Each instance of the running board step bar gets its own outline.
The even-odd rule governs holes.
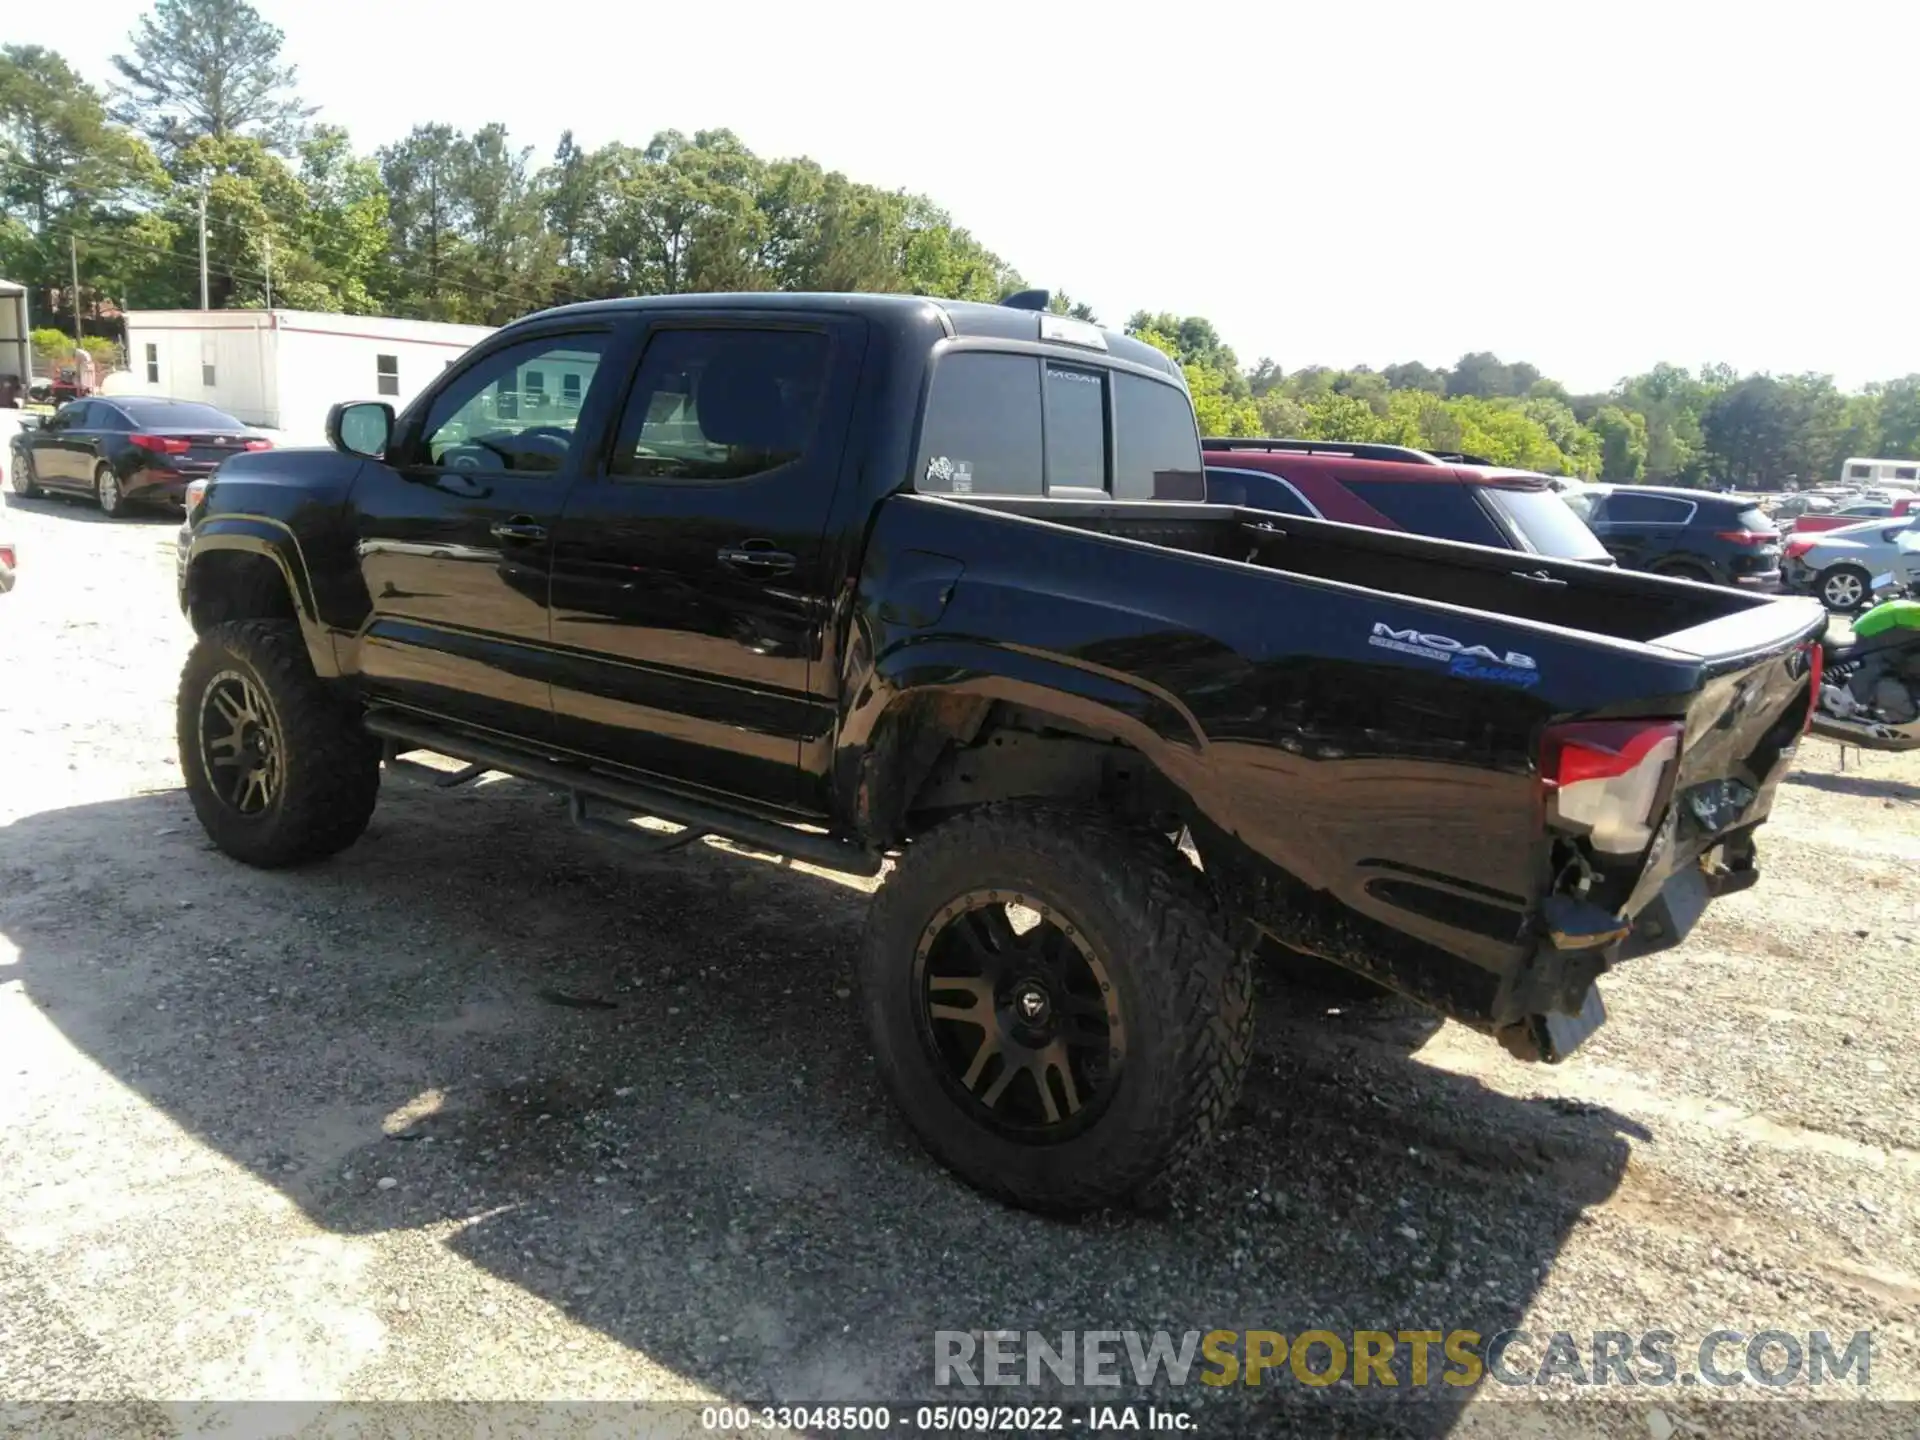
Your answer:
[[[674,848],[709,835],[841,873],[870,877],[881,873],[882,856],[842,838],[810,832],[679,796],[647,785],[608,776],[410,718],[377,711],[365,717],[368,732],[403,749],[428,751],[465,762],[465,770],[434,773],[437,785],[460,784],[490,770],[548,784],[570,794],[574,822],[586,830],[640,843],[649,850]],[[646,833],[587,814],[587,801],[598,801],[636,815],[651,816],[686,828],[679,833],[654,839]]]

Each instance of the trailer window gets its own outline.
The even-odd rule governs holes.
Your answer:
[[[399,368],[397,355],[376,355],[376,372],[377,394],[396,397],[399,393]]]
[[[209,362],[203,362],[202,369],[202,383],[205,388],[216,388],[216,365]]]
[[[157,343],[147,343],[144,348],[146,376],[147,383],[151,385],[159,385],[159,374],[158,351]]]

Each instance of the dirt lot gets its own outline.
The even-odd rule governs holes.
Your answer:
[[[934,1330],[1429,1328],[1676,1331],[1686,1347],[1710,1330],[1875,1331],[1870,1384],[1823,1394],[1920,1400],[1920,985],[1920,761],[1870,757],[1841,771],[1836,749],[1812,741],[1764,836],[1762,886],[1718,904],[1687,946],[1606,980],[1612,1023],[1563,1068],[1523,1067],[1479,1037],[1410,1012],[1338,1013],[1265,983],[1258,1059],[1229,1132],[1165,1214],[1053,1224],[978,1199],[925,1159],[882,1098],[847,993],[864,896],[850,885],[712,847],[646,859],[570,831],[556,796],[504,778],[444,795],[391,778],[369,835],[335,862],[293,874],[250,873],[210,851],[177,786],[170,699],[189,636],[172,603],[171,522],[109,523],[80,506],[9,498],[0,526],[21,547],[21,580],[0,615],[0,1400],[909,1399],[931,1395]],[[1384,1405],[1349,1393],[1190,1386],[1175,1397],[1203,1433],[1568,1434],[1575,1417],[1489,1388],[1473,1402]],[[1610,1389],[1578,1427],[1622,1436],[1774,1433],[1789,1417],[1751,1384],[1724,1391]],[[1855,1403],[1806,1421],[1824,1432],[1912,1433],[1915,1415]]]

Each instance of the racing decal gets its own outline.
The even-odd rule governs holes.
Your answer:
[[[1538,684],[1540,679],[1539,671],[1531,666],[1523,667],[1489,663],[1471,655],[1462,654],[1454,656],[1449,665],[1449,672],[1455,676],[1526,688],[1530,688]]]
[[[1467,644],[1446,635],[1422,631],[1417,627],[1397,628],[1384,622],[1375,621],[1369,639],[1372,646],[1447,664],[1452,675],[1528,688],[1538,683],[1539,673],[1534,658],[1516,651],[1499,652],[1478,644]]]

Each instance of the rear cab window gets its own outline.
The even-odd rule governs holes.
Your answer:
[[[1606,496],[1600,518],[1611,524],[1684,525],[1691,519],[1697,507],[1695,503],[1670,497],[1639,494],[1617,490]]]
[[[916,489],[927,493],[1203,501],[1205,485],[1198,430],[1188,396],[1180,386],[1078,359],[969,349],[948,351],[937,362],[913,478]]]

